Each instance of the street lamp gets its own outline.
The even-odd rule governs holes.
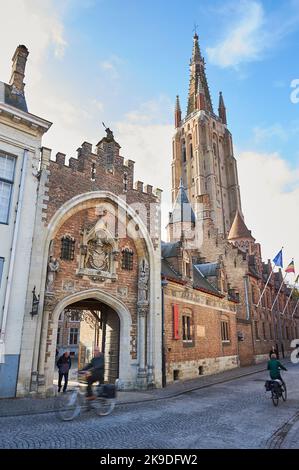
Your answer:
[[[165,347],[165,315],[164,308],[165,310],[164,295],[164,288],[168,285],[168,281],[164,278],[163,277],[161,281],[162,301],[162,313],[161,317],[162,325],[162,388],[166,387],[166,366]]]
[[[30,313],[32,317],[38,314],[38,309],[40,297],[40,295],[36,296],[35,292],[36,286],[34,286],[32,293],[32,309]]]

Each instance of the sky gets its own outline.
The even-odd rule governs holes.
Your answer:
[[[53,126],[43,139],[43,145],[52,148],[53,156],[58,152],[66,153],[68,157],[76,156],[76,149],[85,141],[96,144],[104,134],[102,121],[113,130],[124,157],[135,161],[135,179],[163,189],[163,224],[165,225],[170,207],[171,163],[171,142],[174,131],[173,113],[176,95],[180,94],[181,108],[185,114],[189,79],[188,67],[192,49],[192,37],[196,26],[202,53],[206,61],[206,70],[215,112],[218,107],[218,93],[222,90],[227,110],[228,126],[233,135],[234,151],[238,164],[242,203],[245,222],[261,245],[264,259],[272,259],[283,245],[286,266],[293,257],[299,271],[298,221],[299,193],[299,76],[298,53],[299,31],[299,0],[183,0],[27,0],[0,0],[1,23],[0,34],[0,80],[9,82],[12,56],[18,44],[25,44],[30,52],[26,69],[26,98],[30,112],[53,122]]]

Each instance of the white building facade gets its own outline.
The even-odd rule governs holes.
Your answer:
[[[25,303],[28,281],[29,270],[39,185],[41,140],[43,135],[50,127],[51,123],[28,112],[24,92],[24,74],[28,51],[25,46],[18,46],[13,57],[12,75],[9,84],[0,81],[0,397],[12,397],[16,395],[17,381],[23,324],[24,316],[26,312]]]

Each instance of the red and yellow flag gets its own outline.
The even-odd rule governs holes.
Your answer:
[[[286,273],[294,273],[295,275],[295,270],[294,261],[292,260],[285,270]]]

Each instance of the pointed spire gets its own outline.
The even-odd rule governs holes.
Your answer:
[[[187,222],[195,224],[195,215],[191,205],[188,198],[183,182],[182,176],[180,179],[179,188],[172,212],[170,214],[169,223],[174,223],[178,222],[180,223]]]
[[[198,36],[195,32],[193,39],[193,44],[192,57],[190,63],[190,73],[189,92],[188,101],[187,116],[193,112],[199,109],[205,109],[206,111],[213,112],[212,103],[206,76],[205,73],[205,64],[204,59],[201,54],[198,42]],[[199,100],[198,97],[198,89],[204,98],[204,100]]]
[[[177,129],[180,125],[181,121],[181,111],[179,99],[179,95],[176,96],[175,114],[175,126]]]
[[[196,32],[193,37],[193,46],[192,57],[191,61],[194,63],[200,63],[202,59],[201,55],[198,40],[198,36]]]
[[[228,240],[233,241],[242,240],[246,239],[255,241],[254,237],[252,236],[251,232],[247,227],[241,214],[239,210],[237,210],[234,221],[233,222],[228,236]]]
[[[227,124],[226,112],[226,108],[224,102],[223,95],[222,97],[222,93],[220,90],[219,97],[219,105],[218,110],[219,116],[223,123],[226,124]]]

